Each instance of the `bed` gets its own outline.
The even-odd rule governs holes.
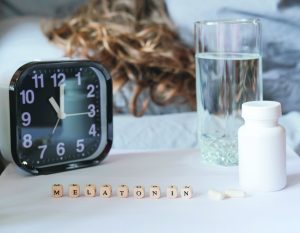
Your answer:
[[[180,112],[170,109],[169,114],[159,115],[147,115],[141,118],[136,118],[127,114],[114,116],[114,142],[113,147],[120,149],[157,149],[180,148],[188,148],[197,146],[196,130],[197,120],[196,112]],[[40,30],[40,18],[16,18],[14,19],[4,20],[0,21],[0,61],[9,61],[18,57],[26,62],[37,58],[42,59],[54,59],[58,57],[62,58],[64,54],[62,50],[49,43]],[[285,127],[287,131],[287,143],[300,154],[300,113],[294,110],[287,113],[282,117],[281,122]],[[161,136],[159,138],[153,137],[154,133]],[[139,136],[143,135],[144,140]],[[5,66],[5,63],[0,64]]]
[[[225,184],[237,187],[237,167],[228,168],[197,166],[198,162],[197,113],[176,108],[171,108],[162,115],[153,113],[139,118],[126,114],[114,116],[114,138],[112,155],[107,158],[102,166],[56,174],[49,176],[45,185],[45,180],[40,177],[22,177],[15,173],[14,165],[9,165],[0,178],[0,184],[4,187],[10,187],[12,183],[12,189],[4,188],[1,193],[3,200],[2,205],[5,214],[0,214],[0,218],[3,222],[4,232],[18,231],[29,232],[34,228],[44,230],[46,225],[52,230],[84,230],[88,227],[100,228],[99,223],[103,222],[102,229],[118,232],[125,229],[138,232],[141,227],[147,227],[147,231],[169,231],[173,225],[172,233],[198,229],[206,232],[219,231],[228,232],[241,231],[256,232],[260,230],[266,232],[280,232],[284,231],[297,232],[298,223],[297,218],[297,199],[299,184],[299,176],[297,168],[299,160],[295,153],[288,157],[289,188],[275,195],[268,194],[249,199],[245,202],[240,200],[236,202],[224,201],[220,206],[214,202],[208,202],[203,194],[210,188],[212,183],[221,188],[226,188]],[[197,198],[187,204],[181,201],[174,203],[165,201],[152,203],[148,200],[143,201],[135,208],[131,208],[135,201],[131,198],[128,202],[116,199],[111,203],[98,201],[96,206],[92,200],[79,199],[78,205],[67,199],[63,204],[65,211],[56,211],[61,205],[51,199],[51,205],[46,205],[48,198],[48,188],[50,184],[65,178],[65,184],[72,182],[98,182],[100,177],[116,186],[121,182],[128,182],[132,185],[143,182],[147,183],[161,181],[161,175],[168,178],[161,183],[165,187],[176,178],[176,182],[184,184],[186,178],[192,180],[194,187],[201,191]],[[267,50],[266,59],[271,58],[265,63],[264,80],[265,98],[278,100],[283,103],[285,114],[281,117],[280,122],[286,129],[288,147],[300,154],[300,105],[298,101],[298,49],[282,49],[271,42]],[[38,58],[43,59],[54,59],[64,56],[63,51],[48,42],[40,29],[40,17],[21,17],[0,20],[0,57],[1,65],[6,65],[13,59],[18,57],[26,61]],[[223,6],[221,11],[213,10],[216,5],[220,6],[220,1],[212,0],[209,8],[214,14],[192,7],[194,13],[188,14],[185,6],[189,6],[197,1],[190,0],[180,3],[174,0],[167,0],[171,14],[181,30],[181,34],[186,43],[191,44],[192,23],[199,13],[203,17],[244,16],[248,15],[244,8],[248,5],[241,2],[237,7],[239,11]],[[269,18],[278,10],[275,6],[273,1],[266,1],[265,8],[260,8],[259,16],[265,16],[269,10]],[[30,192],[18,193],[18,188],[26,189],[30,185],[37,185],[32,198]],[[183,220],[181,213],[183,209],[189,212],[196,211],[190,219],[187,214]],[[166,216],[164,224],[161,223],[160,215],[151,216],[156,211]],[[95,208],[99,203],[106,208],[107,215]],[[249,228],[244,228],[250,218],[253,222]],[[258,7],[258,1],[251,4],[250,9]],[[78,213],[83,210],[85,214],[74,216],[70,213]],[[41,208],[47,211],[47,215],[40,215]],[[201,207],[200,212],[194,208],[198,203]],[[118,225],[113,223],[116,217],[120,220]],[[236,221],[233,225],[226,223],[232,219]],[[238,1],[226,1],[229,6]],[[185,21],[186,14],[194,16]],[[87,220],[80,225],[81,216]],[[28,209],[33,210],[33,214],[26,214]],[[153,211],[145,214],[139,213],[146,210]],[[283,24],[281,20],[275,20],[275,28],[276,23]],[[286,38],[284,46],[288,46],[289,40]],[[35,217],[41,220],[36,222],[31,221]],[[64,223],[74,221],[70,226]],[[53,224],[52,220],[57,220],[58,224]],[[256,214],[258,208],[261,215]],[[275,33],[283,34],[280,30]],[[290,30],[290,23],[286,30]],[[203,226],[199,223],[204,220]],[[293,59],[286,58],[291,55]],[[296,14],[290,12],[284,14]],[[15,195],[10,196],[11,191]],[[115,172],[113,177],[111,171]],[[14,213],[19,213],[10,217]],[[136,219],[138,223],[134,225]]]

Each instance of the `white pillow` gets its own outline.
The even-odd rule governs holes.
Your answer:
[[[54,59],[63,58],[64,54],[63,50],[50,43],[41,30],[39,18],[26,17],[24,18],[13,18],[5,20],[0,21],[0,58],[2,65],[8,65],[12,62],[17,61],[22,61],[26,62],[34,60],[49,60]]]

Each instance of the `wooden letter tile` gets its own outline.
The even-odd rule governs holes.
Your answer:
[[[96,195],[96,185],[92,184],[87,184],[85,188],[85,196],[90,197],[95,197]]]
[[[107,184],[103,185],[100,187],[100,197],[109,198],[112,196],[112,189],[111,185]]]
[[[117,190],[117,193],[118,197],[123,198],[127,198],[129,195],[129,189],[127,185],[120,185]]]
[[[54,184],[52,187],[52,196],[58,198],[63,196],[63,185],[59,184]]]
[[[72,197],[79,197],[80,195],[80,185],[78,184],[73,184],[69,185],[69,196]]]
[[[140,199],[144,197],[145,195],[145,191],[143,186],[135,186],[134,191],[134,197],[138,199]]]
[[[167,190],[167,198],[171,198],[172,199],[177,198],[178,193],[177,192],[177,187],[174,185],[172,185],[168,187]]]
[[[160,187],[156,185],[151,185],[153,186],[150,186],[149,194],[150,198],[157,199],[159,199],[161,194],[160,189]]]
[[[182,198],[186,198],[188,199],[192,198],[192,190],[191,186],[184,186],[181,190],[181,196]]]

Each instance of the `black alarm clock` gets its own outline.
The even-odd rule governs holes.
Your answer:
[[[112,109],[112,82],[109,74],[104,67],[93,61],[71,61],[30,62],[15,70],[12,76],[8,71],[0,80],[0,102],[1,106],[0,125],[0,146],[2,155],[8,160],[12,161],[22,169],[33,174],[46,174],[90,166],[99,164],[105,157],[111,148],[113,136]]]

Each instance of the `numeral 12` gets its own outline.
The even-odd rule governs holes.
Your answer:
[[[66,78],[66,75],[63,73],[57,73],[59,74],[54,73],[51,77],[52,80],[53,78],[53,83],[54,87],[61,86],[59,85],[63,84]]]

